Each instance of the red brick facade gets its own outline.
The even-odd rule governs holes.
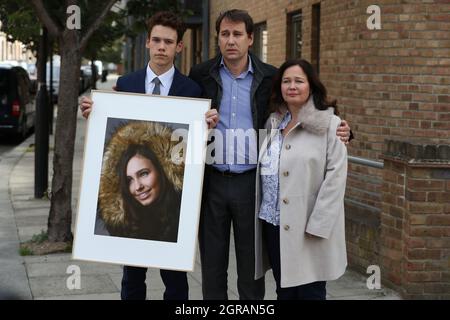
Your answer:
[[[384,160],[382,198],[380,262],[383,268],[385,282],[399,288],[405,296],[409,298],[450,299],[450,162],[448,158],[450,151],[450,146],[415,145],[390,141],[384,154]],[[427,159],[426,149],[435,154],[432,160]]]
[[[448,0],[418,1],[411,3],[389,0],[375,2],[381,8],[381,30],[368,30],[367,21],[370,16],[366,11],[373,1],[330,0],[326,1],[308,0],[265,1],[211,0],[210,5],[211,30],[210,54],[214,53],[216,43],[215,21],[220,11],[235,8],[248,10],[256,23],[266,22],[268,34],[268,63],[278,66],[287,58],[287,23],[289,14],[298,10],[302,11],[302,57],[308,60],[312,59],[312,6],[320,2],[320,75],[328,90],[329,96],[338,100],[342,117],[348,120],[357,138],[349,146],[349,155],[384,162],[385,166],[383,170],[350,162],[346,194],[347,238],[350,264],[364,272],[369,265],[381,264],[389,275],[384,275],[383,281],[392,285],[411,286],[411,290],[405,289],[405,296],[419,291],[424,296],[450,295],[450,236],[449,232],[450,202],[449,192],[450,178],[447,173],[431,179],[438,169],[425,167],[419,168],[383,159],[383,151],[386,147],[386,139],[422,145],[450,145],[450,4]],[[441,172],[450,172],[450,166],[442,164]],[[419,282],[421,290],[415,287]]]

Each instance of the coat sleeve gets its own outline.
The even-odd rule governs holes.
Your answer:
[[[306,232],[312,235],[328,239],[332,233],[335,224],[338,218],[343,212],[345,189],[346,191],[347,167],[347,150],[345,146],[336,135],[336,129],[341,121],[337,116],[333,116],[328,131],[325,176],[318,193],[314,208],[307,223]]]
[[[123,91],[123,77],[119,77],[116,82],[116,86],[115,90],[118,91]]]

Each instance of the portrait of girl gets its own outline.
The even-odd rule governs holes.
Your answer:
[[[120,237],[169,242],[177,242],[184,168],[184,163],[173,162],[171,158],[173,148],[178,142],[171,141],[172,129],[160,123],[145,121],[132,121],[118,127],[105,147],[100,181],[99,202],[96,225],[96,234],[101,234]]]

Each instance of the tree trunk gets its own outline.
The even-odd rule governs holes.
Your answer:
[[[48,222],[48,236],[50,241],[71,241],[73,237],[71,230],[72,214],[71,199],[72,193],[73,161],[76,130],[78,100],[79,80],[81,57],[81,53],[79,50],[79,40],[76,30],[67,30],[62,33],[60,38],[61,64],[57,119],[55,131],[55,144],[53,164],[53,170],[52,191],[50,212]]]
[[[102,1],[104,5],[99,11],[94,13],[97,17],[88,25],[82,38],[80,40],[78,30],[64,29],[65,21],[54,21],[56,14],[52,14],[44,5],[43,0],[30,0],[39,19],[47,28],[51,35],[58,38],[61,58],[60,82],[58,102],[58,112],[55,133],[55,146],[53,164],[53,172],[51,204],[48,222],[48,238],[51,242],[64,241],[69,241],[73,238],[71,230],[72,214],[71,202],[73,173],[72,174],[76,128],[78,101],[80,68],[82,53],[94,31],[98,29],[114,4],[117,0]],[[65,0],[66,5],[77,5],[78,0]]]

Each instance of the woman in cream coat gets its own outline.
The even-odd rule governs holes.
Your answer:
[[[344,214],[344,199],[347,171],[347,154],[345,146],[335,134],[341,120],[336,116],[336,102],[327,101],[326,90],[311,65],[306,60],[292,60],[284,63],[280,68],[274,84],[271,103],[271,113],[265,128],[270,129],[270,133],[261,146],[258,167],[256,192],[255,239],[256,250],[255,279],[262,277],[268,269],[272,268],[277,285],[277,299],[326,299],[326,281],[339,278],[345,271],[347,263],[345,239]]]

